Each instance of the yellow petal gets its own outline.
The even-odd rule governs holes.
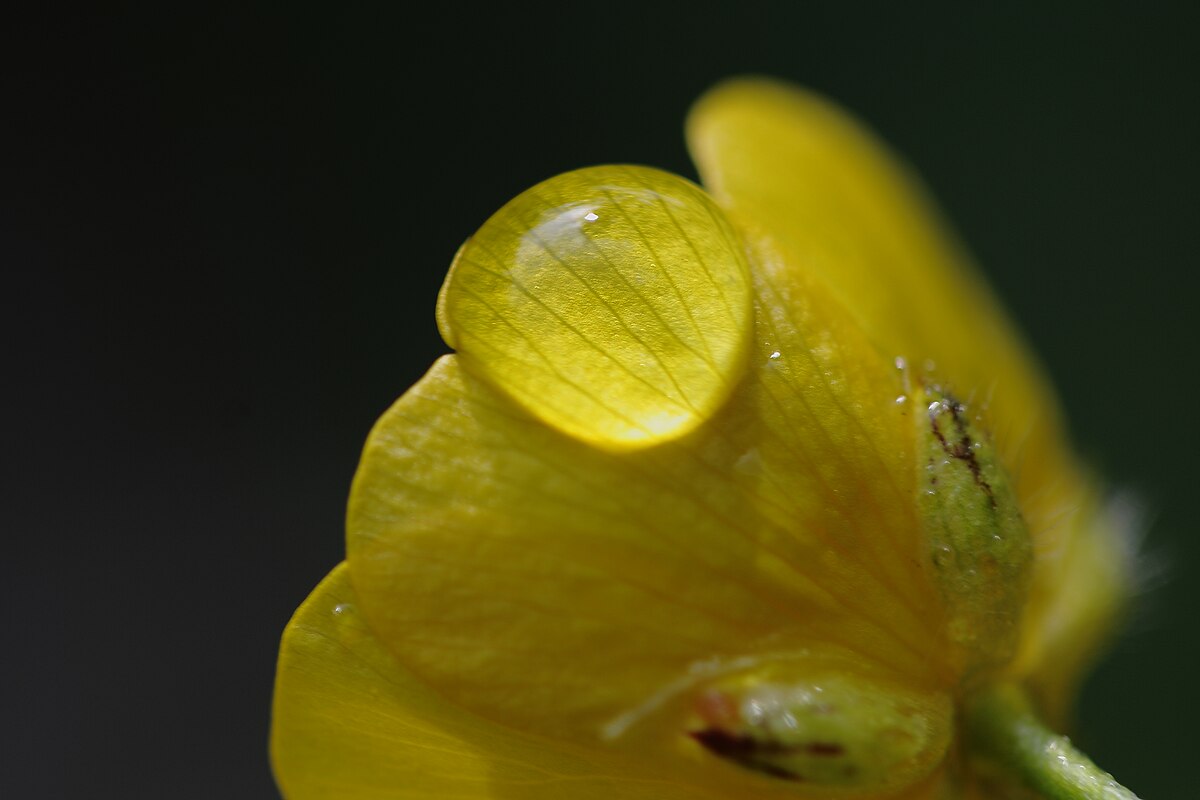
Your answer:
[[[687,432],[713,413],[736,384],[750,330],[750,291],[746,265],[734,233],[710,199],[693,184],[667,173],[643,167],[606,166],[566,173],[535,186],[505,205],[460,249],[439,298],[439,322],[444,337],[468,364],[543,420],[575,436],[611,446],[644,445]]]
[[[1021,460],[1021,482],[1044,488],[1047,478],[1056,479],[1065,460],[1057,403],[1028,352],[961,250],[943,226],[917,182],[875,138],[839,108],[800,90],[766,80],[741,80],[717,87],[698,103],[688,121],[689,143],[706,186],[735,219],[767,234],[794,267],[816,275],[829,286],[885,355],[903,357],[918,372],[931,360],[936,381],[964,401],[990,405],[990,420],[1010,465]]]
[[[284,633],[276,681],[271,740],[272,763],[279,786],[287,800],[564,800],[713,800],[717,794],[655,774],[645,766],[601,751],[585,752],[568,745],[515,732],[479,719],[446,702],[403,670],[379,644],[362,617],[344,564],[331,573],[300,608]]]
[[[1121,622],[1131,588],[1134,557],[1131,549],[1131,510],[1118,500],[1102,505],[1095,496],[1089,497],[1076,516],[1088,525],[1066,540],[1060,551],[1053,554],[1052,586],[1038,595],[1030,611],[1028,636],[1012,672],[1027,676],[1032,692],[1048,722],[1061,729],[1071,726],[1074,697],[1082,677],[1116,634],[1116,624]]]
[[[631,451],[602,450],[546,426],[447,356],[383,416],[370,437],[352,490],[348,519],[348,551],[355,585],[373,628],[405,665],[456,702],[488,718],[578,741],[602,742],[679,755],[682,708],[711,676],[752,663],[827,657],[920,691],[944,688],[956,679],[945,662],[937,596],[913,551],[918,531],[913,504],[913,426],[896,400],[901,378],[818,286],[806,286],[761,252],[756,266],[757,324],[749,374],[718,414],[690,434],[653,448]]]
[[[973,416],[981,412],[1014,484],[1033,542],[1036,559],[1019,670],[1035,672],[1058,669],[1050,660],[1052,629],[1102,629],[1096,609],[1114,609],[1129,580],[1104,520],[1093,515],[1095,493],[1073,459],[1065,440],[1056,399],[1029,353],[917,183],[880,142],[844,112],[812,94],[773,81],[746,79],[721,85],[698,102],[688,121],[688,141],[704,182],[734,222],[766,240],[795,271],[817,277],[844,304],[882,353],[906,359],[915,380],[928,377],[967,403]],[[1072,569],[1071,586],[1105,585],[1096,599],[1059,597],[1063,570]],[[1095,550],[1094,558],[1068,557],[1081,550]]]

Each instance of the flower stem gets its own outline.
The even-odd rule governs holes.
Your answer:
[[[1050,731],[1036,716],[1025,692],[1015,685],[1003,684],[982,690],[968,704],[964,715],[972,752],[990,761],[1004,773],[1021,779],[1027,787],[1036,791],[1049,800],[1138,800],[1137,796],[1114,780],[1112,776],[1095,765],[1088,757],[1072,746],[1068,738]]]

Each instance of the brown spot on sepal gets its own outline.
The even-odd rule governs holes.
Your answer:
[[[763,742],[746,735],[738,735],[718,729],[707,729],[690,732],[692,738],[716,755],[734,762],[743,767],[754,770],[775,778],[798,782],[804,782],[804,777],[768,761],[759,760],[755,757],[785,754],[794,751],[776,742]]]
[[[926,479],[917,499],[930,564],[946,606],[946,629],[951,643],[960,654],[973,679],[1008,662],[1015,651],[1020,614],[1026,600],[1033,549],[1012,482],[996,448],[981,419],[970,417],[964,405],[938,385],[923,383],[913,395],[926,413],[917,418],[918,454]]]
[[[943,399],[930,404],[928,414],[932,432],[946,455],[964,462],[969,470],[975,482],[988,496],[991,506],[995,508],[995,498],[992,487],[983,475],[976,453],[975,442],[970,434],[965,417],[965,406],[950,394],[935,388],[927,390],[931,394],[941,394]],[[958,436],[957,441],[951,443],[939,427],[938,418],[942,413],[949,411]],[[931,483],[936,486],[937,478],[934,474]]]

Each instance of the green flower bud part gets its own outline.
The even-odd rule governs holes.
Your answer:
[[[820,789],[838,789],[854,794],[902,788],[924,777],[940,762],[948,747],[953,727],[951,700],[943,693],[909,691],[842,669],[808,675],[757,672],[719,682],[700,692],[696,702],[697,725],[689,734],[707,750],[746,769]]]
[[[917,454],[922,463],[918,505],[924,524],[932,568],[946,607],[948,637],[963,659],[966,679],[1007,663],[1015,651],[1030,580],[1033,547],[1010,480],[986,431],[965,405],[939,387],[922,385],[914,394]]]

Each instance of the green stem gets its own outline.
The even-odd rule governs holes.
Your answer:
[[[964,713],[971,752],[990,761],[1005,774],[1019,777],[1027,786],[1051,800],[1138,800],[1137,796],[1114,780],[1112,776],[1099,768],[1085,755],[1072,746],[1068,738],[1048,730],[1036,716],[1024,691],[1014,685],[1002,684],[982,691],[969,702]]]

